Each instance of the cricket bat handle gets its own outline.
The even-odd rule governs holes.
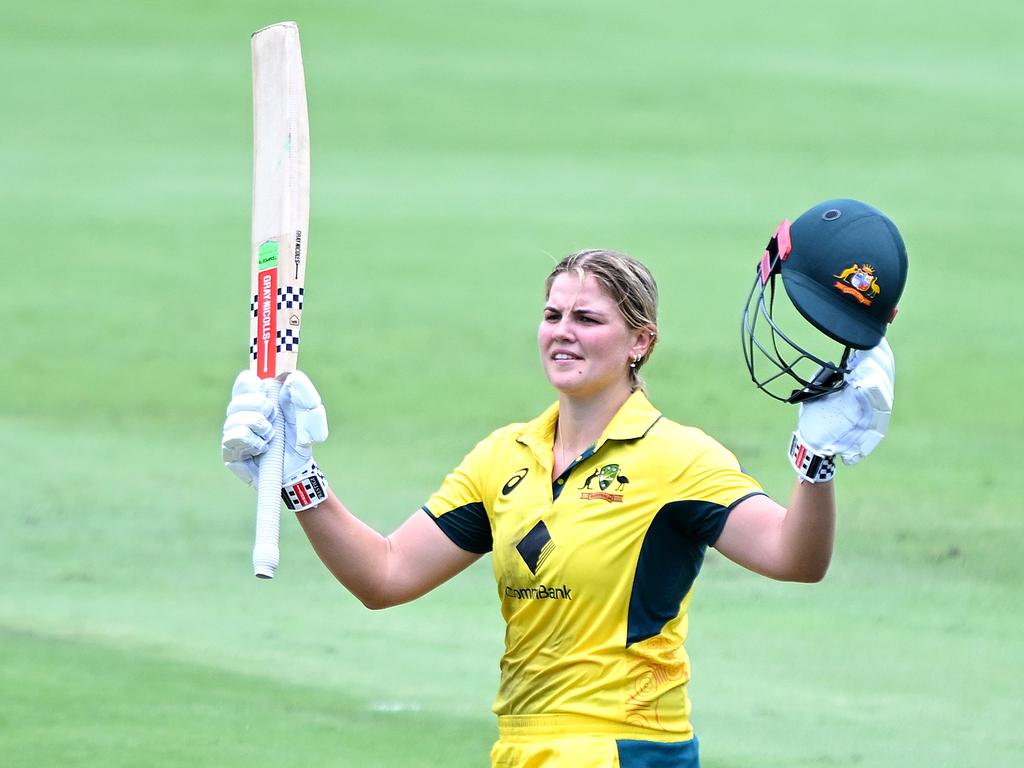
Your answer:
[[[259,474],[255,540],[253,552],[253,566],[255,575],[260,578],[272,579],[279,562],[280,510],[284,460],[285,436],[285,426],[284,417],[278,404],[282,382],[276,378],[266,379],[264,385],[267,398],[274,407],[273,436],[259,463]]]

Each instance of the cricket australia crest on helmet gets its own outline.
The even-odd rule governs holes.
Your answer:
[[[878,285],[874,267],[869,264],[860,265],[856,263],[834,276],[839,279],[834,283],[834,287],[841,292],[851,296],[857,301],[866,306],[870,306],[873,299],[879,295],[881,291]]]

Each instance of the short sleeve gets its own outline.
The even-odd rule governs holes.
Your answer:
[[[486,450],[485,441],[474,448],[452,472],[448,474],[443,483],[422,508],[451,540],[463,550],[479,554],[487,553],[493,549],[492,531],[483,493],[483,473],[486,468],[485,454]]]
[[[709,546],[716,542],[732,509],[741,501],[751,496],[765,493],[758,482],[743,471],[735,456],[723,446],[707,437],[707,443],[688,466],[682,467],[671,483],[672,504],[680,513],[675,524],[689,536]]]

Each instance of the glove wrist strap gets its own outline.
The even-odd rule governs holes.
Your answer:
[[[328,491],[328,484],[324,475],[315,464],[310,464],[308,468],[286,482],[281,491],[282,500],[288,509],[298,512],[311,508],[318,505],[327,499]]]
[[[790,462],[802,482],[816,483],[825,482],[833,479],[836,469],[834,456],[815,453],[803,440],[797,430],[791,438],[788,454]]]

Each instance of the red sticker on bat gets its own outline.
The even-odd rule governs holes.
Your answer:
[[[257,375],[261,378],[272,378],[276,376],[277,309],[276,305],[277,287],[277,264],[272,268],[259,272],[257,283],[258,291],[257,366]]]

